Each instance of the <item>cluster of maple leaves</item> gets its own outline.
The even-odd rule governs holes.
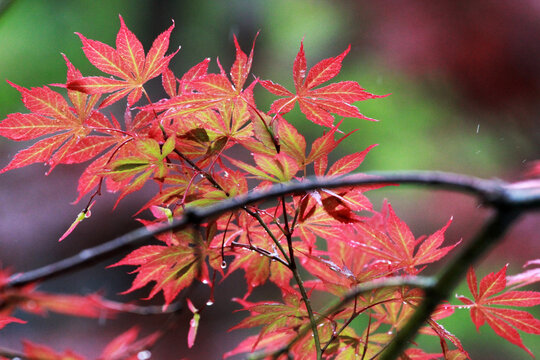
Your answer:
[[[113,77],[84,77],[64,55],[68,70],[66,84],[51,84],[67,92],[68,99],[48,86],[28,89],[9,82],[19,92],[29,113],[10,114],[0,124],[0,135],[16,141],[40,140],[16,154],[2,172],[41,162],[54,166],[91,161],[79,179],[77,202],[88,195],[90,201],[61,239],[69,235],[88,212],[102,188],[119,193],[118,201],[153,180],[160,189],[141,209],[151,211],[154,220],[140,220],[146,227],[181,216],[190,207],[206,206],[279,183],[302,180],[307,176],[346,176],[356,170],[374,145],[329,164],[328,156],[348,135],[341,132],[334,115],[371,120],[360,113],[353,102],[381,97],[366,92],[356,81],[343,81],[320,86],[337,76],[349,48],[339,55],[320,61],[308,71],[302,44],[293,65],[294,92],[269,80],[249,79],[254,49],[247,56],[234,38],[237,56],[228,74],[218,62],[219,73],[208,73],[209,59],[203,60],[178,79],[168,66],[173,54],[166,55],[173,25],[156,38],[148,53],[120,16],[121,25],[115,48],[80,35],[85,55],[96,68]],[[269,354],[290,343],[287,354],[296,359],[315,359],[318,346],[323,358],[346,359],[375,358],[401,329],[422,299],[422,291],[405,286],[378,289],[360,295],[314,325],[314,320],[325,313],[325,308],[314,309],[308,299],[317,291],[339,298],[356,286],[376,279],[420,274],[428,264],[440,260],[460,243],[443,246],[447,224],[430,236],[416,238],[387,202],[377,212],[363,193],[381,186],[359,186],[332,190],[324,189],[279,197],[273,205],[246,206],[188,230],[158,234],[159,245],[143,245],[112,266],[135,266],[136,277],[126,293],[153,283],[148,299],[162,291],[166,307],[178,299],[180,292],[198,280],[213,290],[217,273],[223,278],[242,268],[248,288],[244,298],[236,300],[249,315],[232,329],[260,327],[258,334],[247,338],[224,357],[262,349]],[[459,305],[443,304],[432,314],[422,332],[440,338],[441,354],[429,354],[415,346],[403,353],[403,359],[465,359],[469,357],[458,339],[437,322],[451,315],[457,307],[469,309],[477,329],[486,322],[499,335],[527,351],[517,330],[540,334],[540,322],[527,312],[507,307],[540,305],[539,292],[515,290],[540,279],[539,268],[508,278],[504,268],[485,277],[478,284],[474,270],[469,271],[467,280],[473,299],[461,296]],[[128,310],[129,306],[107,301],[97,294],[86,296],[39,293],[34,284],[19,288],[8,287],[9,271],[0,271],[0,326],[26,322],[11,315],[17,309],[34,313],[58,312],[76,316],[102,317]],[[138,329],[132,328],[105,347],[100,359],[136,358],[136,354],[151,346],[162,334],[158,332],[137,341]],[[308,147],[305,137],[283,117],[297,104],[306,118],[327,130]],[[43,346],[25,342],[23,351],[29,359],[83,359],[70,351],[60,354]],[[282,290],[282,302],[252,302],[248,300],[253,289],[270,281]],[[279,97],[266,113],[256,106],[253,91],[258,84]],[[167,98],[153,101],[144,86],[149,80],[160,76]],[[193,346],[202,311],[186,298],[192,316],[188,345]],[[101,110],[125,98],[128,102],[122,122]],[[362,329],[350,325],[359,316],[370,319]],[[248,158],[236,158],[238,148],[248,149]],[[296,264],[312,275],[302,281]]]

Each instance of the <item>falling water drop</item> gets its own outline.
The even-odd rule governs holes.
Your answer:
[[[208,300],[206,303],[207,306],[211,306],[215,303],[211,300]]]

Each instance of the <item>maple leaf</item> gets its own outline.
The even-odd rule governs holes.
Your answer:
[[[21,287],[13,287],[5,288],[0,291],[0,304],[2,304],[0,311],[0,322],[18,309],[30,313],[41,315],[47,315],[48,312],[52,312],[74,316],[94,318],[108,318],[113,316],[117,312],[109,301],[105,300],[99,294],[79,295],[49,293],[36,290],[36,284],[31,284]],[[7,282],[1,280],[9,279],[10,271],[0,269],[0,287]],[[10,322],[17,321],[11,318]]]
[[[120,156],[109,164],[106,169],[102,170],[100,175],[109,177],[112,180],[123,185],[122,190],[115,205],[116,206],[121,199],[127,195],[142,188],[145,183],[153,176],[157,180],[162,181],[168,173],[169,169],[166,158],[175,149],[175,137],[169,137],[161,147],[156,140],[149,138],[144,139],[139,139],[131,144],[134,149],[134,153],[130,156]]]
[[[410,274],[415,275],[422,270],[417,268],[420,265],[428,264],[439,260],[460,243],[458,242],[449,246],[441,247],[444,241],[444,233],[450,224],[452,219],[449,220],[445,226],[428,237],[415,238],[407,224],[397,217],[390,204],[387,204],[383,213],[379,213],[369,221],[355,223],[354,226],[358,234],[357,239],[351,241],[351,245],[360,247],[377,259],[388,261],[395,270],[402,269]],[[376,222],[380,222],[382,226],[376,226]]]
[[[27,358],[31,359],[50,360],[84,360],[84,357],[77,354],[70,350],[67,350],[63,353],[59,353],[55,351],[49,347],[42,345],[37,344],[27,341],[23,341],[23,351]]]
[[[50,166],[48,173],[58,164],[70,164],[84,162],[93,158],[120,141],[116,128],[112,126],[106,117],[92,108],[98,100],[98,96],[89,96],[68,89],[68,96],[72,102],[73,107],[58,93],[47,87],[27,89],[7,81],[21,93],[23,102],[26,108],[33,113],[27,114],[15,113],[10,115],[0,123],[0,135],[18,141],[35,139],[44,136],[48,136],[38,141],[26,149],[19,151],[7,166],[2,169],[0,173],[39,162],[47,162]],[[67,80],[80,76],[80,72],[65,58],[68,69]],[[89,135],[95,129],[107,131],[112,133],[105,135]]]
[[[290,333],[289,329],[297,329],[310,326],[308,313],[301,299],[300,294],[295,291],[282,289],[283,303],[277,302],[265,302],[253,303],[239,299],[233,299],[244,307],[245,310],[250,312],[250,316],[244,319],[238,324],[231,328],[229,331],[237,329],[249,328],[261,326],[262,327],[255,340],[250,342],[251,347],[250,351],[261,348],[259,344],[268,346],[272,344],[265,343],[265,338],[274,334],[287,334],[288,339],[293,336],[295,332]],[[237,353],[233,350],[224,357]],[[288,342],[281,337],[278,337],[284,343]],[[240,344],[241,348],[245,348],[245,344]]]
[[[236,51],[236,58],[231,68],[230,75],[231,81],[219,63],[220,74],[207,74],[207,61],[205,60],[200,67],[194,67],[188,77],[183,77],[180,83],[180,94],[148,107],[158,112],[166,110],[162,116],[162,120],[182,117],[205,110],[212,109],[223,110],[224,106],[231,106],[237,111],[231,119],[230,128],[238,128],[242,125],[236,124],[238,121],[242,122],[243,112],[237,109],[245,106],[246,101],[254,105],[252,93],[256,80],[244,90],[243,88],[251,69],[254,47],[257,36],[255,36],[249,57],[241,49],[235,35],[234,40]],[[172,87],[168,86],[170,94],[174,94]]]
[[[245,171],[255,176],[260,179],[267,180],[274,182],[286,182],[291,180],[299,170],[297,162],[291,157],[284,153],[280,153],[273,155],[258,154],[254,152],[253,156],[256,166],[249,165],[239,160],[227,157],[227,158],[232,164]]]
[[[387,266],[381,266],[381,264],[374,260],[372,256],[359,247],[351,246],[341,239],[354,238],[353,232],[348,230],[348,226],[332,226],[325,235],[328,250],[324,253],[328,257],[317,256],[300,252],[303,266],[313,275],[320,280],[312,283],[319,290],[326,291],[339,296],[342,296],[354,286],[369,281],[382,277],[388,276],[392,270]]]
[[[125,25],[123,18],[119,15],[121,26],[116,39],[116,49],[98,41],[88,39],[81,34],[77,33],[83,44],[83,51],[90,62],[97,68],[104,72],[117,77],[123,80],[104,77],[84,77],[68,82],[68,89],[80,91],[89,94],[113,93],[100,103],[100,108],[110,105],[128,95],[128,107],[134,104],[142,97],[143,86],[147,81],[160,75],[167,69],[171,59],[178,51],[165,57],[169,44],[170,35],[174,27],[174,23],[164,32],[156,38],[146,56],[142,44],[132,32]]]
[[[196,279],[209,282],[207,266],[204,261],[208,257],[216,259],[220,253],[213,254],[204,244],[196,244],[190,232],[175,233],[178,245],[170,246],[152,245],[144,246],[131,252],[123,259],[109,267],[127,265],[138,266],[134,271],[137,275],[129,289],[122,293],[128,293],[140,288],[152,281],[156,282],[146,300],[154,297],[158,292],[163,291],[166,307],[171,303],[181,290],[189,286]]]
[[[496,334],[525,350],[534,358],[533,354],[523,343],[517,329],[532,334],[540,334],[540,320],[533,317],[530,313],[520,310],[504,308],[510,306],[519,306],[528,307],[540,304],[540,292],[530,291],[525,291],[505,290],[507,283],[506,272],[508,265],[506,265],[500,271],[491,273],[487,275],[478,283],[474,269],[470,266],[467,276],[467,281],[469,289],[473,297],[472,300],[464,296],[456,297],[470,308],[471,319],[475,325],[478,332],[480,327],[486,323],[494,330]],[[495,306],[505,306],[503,307],[493,307]]]
[[[140,352],[150,347],[154,344],[161,334],[160,332],[155,332],[141,339],[137,340],[140,330],[136,325],[128,330],[114,338],[103,350],[98,360],[137,360],[141,358],[136,355]]]
[[[0,298],[3,304],[3,313],[10,313],[18,309],[40,315],[46,315],[49,311],[74,316],[94,318],[106,318],[111,317],[117,312],[100,295],[96,294],[85,295],[55,294],[37,291],[35,290],[35,286],[31,285],[18,289],[6,289]]]
[[[327,158],[324,158],[333,150],[344,140],[349,136],[357,130],[354,130],[346,134],[337,141],[334,139],[335,133],[339,131],[339,127],[343,121],[342,119],[336,126],[332,126],[332,129],[324,134],[324,135],[316,139],[313,143],[309,154],[306,160],[306,164],[319,160],[319,163],[323,158],[325,161],[324,170],[318,172],[323,173],[326,168]],[[315,169],[319,168],[317,162],[315,165]]]
[[[332,217],[342,223],[351,223],[359,220],[358,216],[352,211],[359,211],[366,210],[371,211],[372,207],[371,202],[362,192],[379,188],[385,185],[372,185],[368,186],[357,186],[348,188],[329,190],[324,188],[316,191],[309,192],[309,195]],[[339,176],[346,175],[355,170],[359,167],[369,152],[376,145],[372,145],[363,151],[347,155],[334,163],[327,172],[325,176]],[[327,155],[322,155],[316,158],[314,165],[316,176],[324,176],[328,162]]]
[[[260,339],[258,335],[250,336],[246,338],[234,349],[225,353],[222,358],[224,359],[238,354],[252,352],[255,350],[263,349],[269,353],[281,349],[282,345],[288,343],[297,333],[293,330],[288,330],[286,331],[269,333],[264,338]],[[278,358],[278,360],[285,359],[283,356]]]
[[[307,118],[317,124],[328,127],[333,127],[334,117],[329,113],[334,113],[342,116],[373,120],[362,115],[352,103],[358,101],[382,97],[367,92],[355,81],[346,81],[335,83],[315,89],[318,86],[332,79],[340,72],[343,59],[350,50],[350,46],[340,55],[320,61],[306,74],[307,68],[302,41],[300,48],[293,65],[293,77],[296,94],[291,92],[282,86],[269,80],[259,81],[261,85],[273,94],[286,97],[275,101],[271,105],[271,113],[282,114],[291,111],[297,102]]]

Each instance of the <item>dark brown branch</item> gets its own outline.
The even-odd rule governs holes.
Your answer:
[[[525,187],[519,186],[520,183],[510,185],[498,180],[487,180],[458,174],[438,172],[419,172],[411,171],[398,173],[376,173],[344,177],[322,178],[311,178],[301,182],[278,184],[267,190],[253,192],[226,200],[211,207],[186,210],[184,216],[171,222],[152,227],[153,229],[141,228],[121,236],[106,243],[82,251],[78,254],[55,263],[28,272],[13,274],[6,285],[11,287],[24,285],[37,281],[41,281],[85,267],[123,252],[128,247],[149,239],[155,235],[170,230],[180,230],[192,225],[196,225],[230,211],[258,202],[276,198],[283,195],[298,193],[323,188],[336,188],[367,184],[389,184],[396,183],[421,185],[447,189],[471,194],[479,198],[484,204],[494,206],[511,205],[517,208],[540,208],[540,185],[537,181],[531,186]]]

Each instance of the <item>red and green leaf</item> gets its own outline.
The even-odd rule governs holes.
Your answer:
[[[155,282],[147,299],[154,297],[158,292],[162,291],[165,299],[165,305],[169,305],[173,301],[180,291],[190,286],[195,279],[204,280],[208,281],[208,270],[204,260],[209,256],[215,257],[204,244],[196,244],[189,233],[177,233],[176,235],[181,240],[177,240],[178,245],[170,246],[150,245],[142,247],[133,251],[120,261],[110,266],[112,267],[124,265],[138,266],[134,271],[137,275],[129,289],[123,293],[127,293],[143,287],[150,282]]]
[[[251,315],[229,330],[257,327],[261,327],[258,336],[249,341],[250,349],[246,349],[246,343],[240,344],[238,348],[225,355],[227,356],[231,355],[242,349],[247,350],[251,352],[262,347],[258,345],[273,346],[264,340],[268,337],[272,337],[272,334],[290,334],[290,329],[298,329],[304,326],[310,326],[308,314],[303,304],[299,293],[290,290],[282,291],[284,302],[267,302],[251,303],[244,300],[236,299],[244,308],[245,310],[250,312]]]

